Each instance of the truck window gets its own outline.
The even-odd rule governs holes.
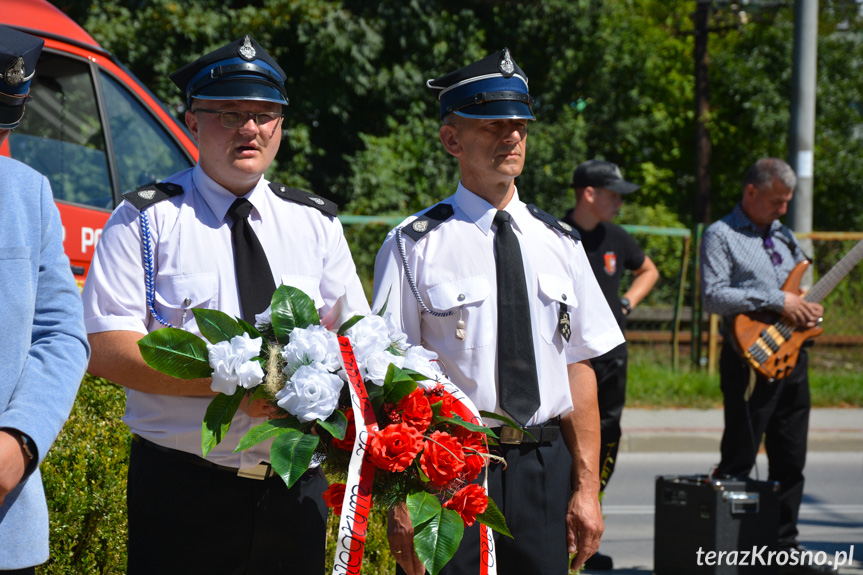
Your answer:
[[[32,101],[28,103],[24,121],[9,137],[10,156],[35,168],[49,179],[56,199],[103,208],[113,208],[113,199],[108,169],[104,134],[99,116],[89,64],[51,52],[43,52],[40,58],[36,77],[31,85]]]
[[[127,89],[106,73],[100,72],[102,90],[121,190],[120,194],[133,190],[141,186],[161,181],[171,175],[192,165],[187,155],[156,120]]]

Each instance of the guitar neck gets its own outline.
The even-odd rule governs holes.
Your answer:
[[[824,276],[810,289],[804,297],[806,301],[818,303],[832,291],[838,284],[863,258],[863,240],[861,240]]]

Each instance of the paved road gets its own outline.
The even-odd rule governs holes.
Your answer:
[[[654,504],[655,479],[656,475],[674,475],[707,474],[718,461],[718,450],[714,452],[622,452],[605,498],[606,531],[600,551],[614,557],[616,575],[649,575],[653,568]],[[863,575],[863,469],[863,452],[832,452],[816,451],[809,454],[806,471],[807,481],[799,525],[801,543],[814,550],[822,550],[831,555],[838,551],[848,552],[853,544],[855,561],[852,567],[845,567],[840,570],[841,575]],[[762,479],[767,475],[767,459],[760,455],[758,467]]]

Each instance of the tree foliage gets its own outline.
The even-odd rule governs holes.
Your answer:
[[[660,0],[425,0],[220,0],[58,0],[58,4],[170,105],[182,111],[182,96],[167,77],[170,72],[230,40],[249,32],[281,63],[288,75],[285,138],[270,177],[329,196],[355,214],[407,214],[449,195],[457,182],[457,166],[437,142],[438,108],[424,81],[507,46],[529,76],[531,92],[537,99],[537,122],[530,125],[527,167],[518,184],[523,198],[559,214],[574,202],[568,182],[575,164],[595,156],[617,162],[630,180],[645,184],[640,193],[626,199],[637,206],[664,206],[681,226],[691,224],[695,190],[693,36],[694,0],[673,3]],[[749,3],[744,13],[733,4],[714,2],[709,40],[713,202],[714,219],[729,210],[738,199],[743,171],[760,156],[787,156],[793,33],[793,3]],[[863,228],[863,212],[855,208],[863,199],[863,166],[854,161],[861,153],[863,40],[859,7],[850,0],[821,0],[820,11],[814,206],[815,229],[850,230]],[[632,210],[633,223],[648,224],[657,210]]]

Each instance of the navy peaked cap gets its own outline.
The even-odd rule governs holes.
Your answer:
[[[480,60],[435,79],[427,80],[427,85],[436,95],[440,103],[440,115],[442,119],[451,113],[470,118],[509,119],[535,119],[532,109],[534,99],[528,94],[528,79],[526,75],[513,60],[508,49],[505,48]]]
[[[596,160],[590,160],[580,164],[573,173],[573,188],[580,188],[593,187],[607,189],[620,194],[627,194],[635,192],[640,186],[624,180],[618,166],[612,162]]]
[[[188,103],[192,98],[206,100],[252,100],[273,102],[287,105],[288,101],[284,85],[286,78],[284,71],[266,51],[250,35],[246,36],[205,55],[170,75],[171,80],[183,91]]]
[[[45,43],[42,39],[5,26],[0,26],[0,129],[14,129],[19,125],[24,113],[26,103],[31,99],[29,95],[31,81],[35,73],[36,64]]]

